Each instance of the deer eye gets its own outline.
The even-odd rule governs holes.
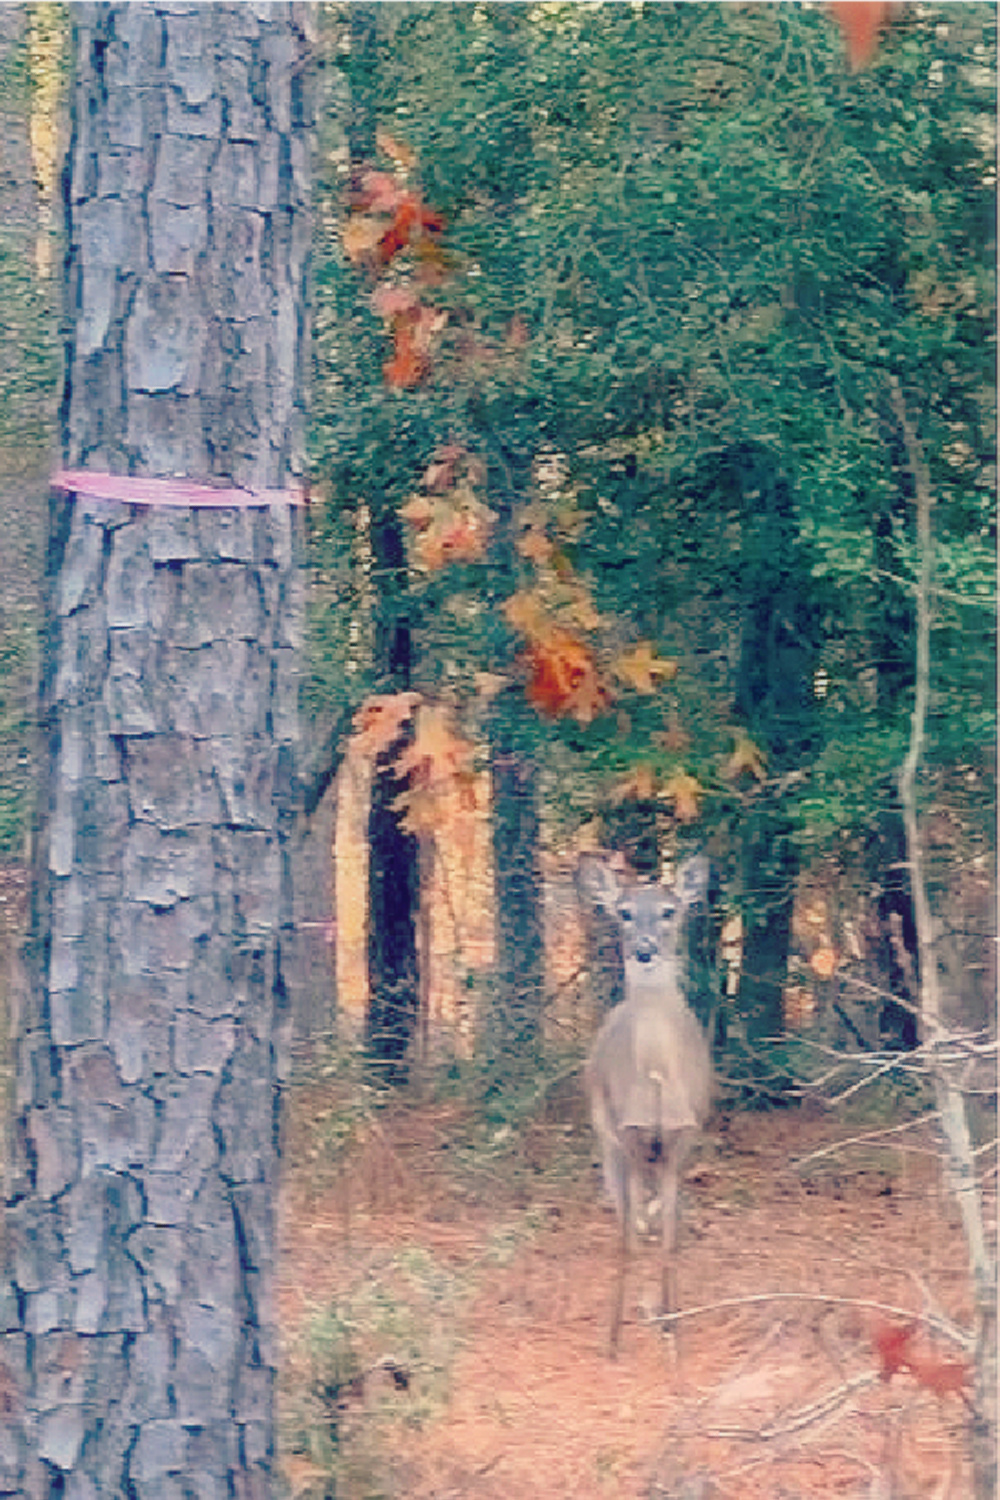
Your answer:
[[[634,913],[632,909],[628,907],[619,907],[619,915],[623,923],[631,923],[634,919]]]

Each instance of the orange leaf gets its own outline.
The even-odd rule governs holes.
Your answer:
[[[675,661],[658,658],[650,642],[640,642],[630,653],[618,657],[614,663],[614,670],[619,678],[640,693],[651,696],[656,690],[658,680],[669,681],[676,675],[678,669]]]
[[[696,821],[700,814],[699,797],[703,795],[703,789],[697,780],[683,771],[676,771],[665,784],[664,793],[673,801],[674,814],[678,821],[687,823]]]
[[[542,712],[551,717],[571,716],[586,725],[608,705],[609,695],[599,680],[593,656],[589,648],[577,637],[562,629],[555,628],[543,639],[538,637],[525,656],[531,675],[527,690],[528,699]]]
[[[429,361],[424,353],[418,350],[414,327],[411,323],[399,321],[396,326],[394,336],[394,354],[392,359],[383,364],[383,377],[387,385],[399,388],[407,388],[419,384],[429,371]]]
[[[834,949],[828,947],[824,947],[817,950],[809,960],[810,966],[819,977],[826,979],[830,979],[838,966],[838,958]]]
[[[830,9],[839,24],[844,37],[848,58],[852,71],[859,71],[871,62],[876,52],[881,31],[889,13],[890,7],[886,0],[874,0],[874,4],[866,0],[830,0]]]
[[[439,705],[424,705],[418,715],[412,741],[403,747],[396,759],[394,769],[398,778],[407,780],[408,786],[394,801],[393,806],[403,814],[403,826],[417,836],[433,835],[455,815],[455,801],[461,813],[476,812],[476,783],[474,767],[474,746],[453,731],[447,711]]]
[[[464,485],[438,496],[419,495],[412,497],[401,509],[401,515],[413,525],[418,533],[414,548],[417,558],[427,571],[434,571],[449,562],[472,562],[481,560],[486,553],[495,520],[495,514],[479,501],[470,489]]]
[[[648,802],[654,800],[657,794],[657,777],[654,769],[648,765],[637,765],[627,775],[615,784],[612,795],[615,802],[634,801],[643,801]]]
[[[537,565],[543,565],[551,559],[554,550],[553,545],[541,530],[530,528],[517,540],[516,549],[519,555]]]
[[[441,532],[441,544],[446,558],[451,561],[477,562],[485,556],[494,517],[485,507],[477,507],[477,511],[468,508],[454,513],[443,526]]]
[[[471,772],[474,753],[473,746],[452,730],[446,710],[436,705],[425,705],[417,718],[416,730],[412,742],[405,746],[396,760],[396,773],[401,778],[409,776],[415,785],[425,789],[452,789],[459,780]]]

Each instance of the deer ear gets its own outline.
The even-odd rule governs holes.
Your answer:
[[[706,855],[692,855],[678,869],[677,886],[684,904],[688,906],[703,902],[707,899],[711,877],[711,863]]]
[[[576,872],[576,881],[578,889],[585,898],[598,905],[608,913],[614,914],[617,908],[621,889],[618,875],[605,856],[594,853],[584,853],[579,856]]]

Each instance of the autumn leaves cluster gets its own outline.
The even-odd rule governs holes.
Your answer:
[[[564,491],[538,479],[536,499],[522,507],[503,543],[517,555],[522,584],[502,604],[503,619],[522,645],[514,660],[527,698],[540,715],[588,725],[610,711],[627,723],[623,696],[653,697],[677,675],[678,665],[645,640],[623,648],[614,623],[598,614],[588,583],[570,561],[571,544],[579,544],[587,521]],[[443,287],[457,276],[458,262],[444,245],[445,221],[414,186],[416,158],[407,145],[380,132],[377,145],[386,166],[360,173],[342,229],[343,252],[368,283],[371,308],[383,324],[391,348],[381,370],[387,387],[407,390],[428,381],[445,352],[450,316],[437,300]],[[475,749],[453,728],[447,708],[411,692],[370,698],[356,718],[357,746],[367,754],[389,760],[405,785],[397,808],[410,832],[424,834],[441,825],[443,801],[457,797],[459,807],[475,805]],[[484,563],[498,546],[497,517],[486,500],[487,476],[482,457],[456,441],[440,446],[399,514],[408,527],[410,566],[428,575],[452,565]],[[651,764],[639,764],[620,780],[613,793],[619,800],[661,798],[682,823],[698,819],[703,789],[695,777],[678,767],[663,781]],[[515,312],[500,342],[477,335],[472,349],[467,332],[448,352],[479,366],[497,365],[524,349],[530,335],[522,317]],[[762,753],[741,734],[722,772],[729,781],[765,777]],[[666,720],[653,748],[679,755],[689,742],[676,721]],[[480,672],[474,686],[479,697],[489,699],[511,684],[506,676]]]

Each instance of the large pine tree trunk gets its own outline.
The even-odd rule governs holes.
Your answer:
[[[14,1161],[7,1193],[7,1286],[0,1300],[8,1398],[0,1434],[0,1492],[36,1496],[267,1496],[272,1494],[274,1343],[270,1316],[284,950],[291,923],[288,857],[297,731],[297,652],[301,625],[300,521],[291,486],[302,470],[300,402],[308,228],[307,133],[301,83],[308,47],[298,6],[76,5],[73,9],[75,72],[68,192],[69,335],[64,410],[64,473],[53,497],[41,701],[47,761],[36,842],[28,995],[19,1035]]]

